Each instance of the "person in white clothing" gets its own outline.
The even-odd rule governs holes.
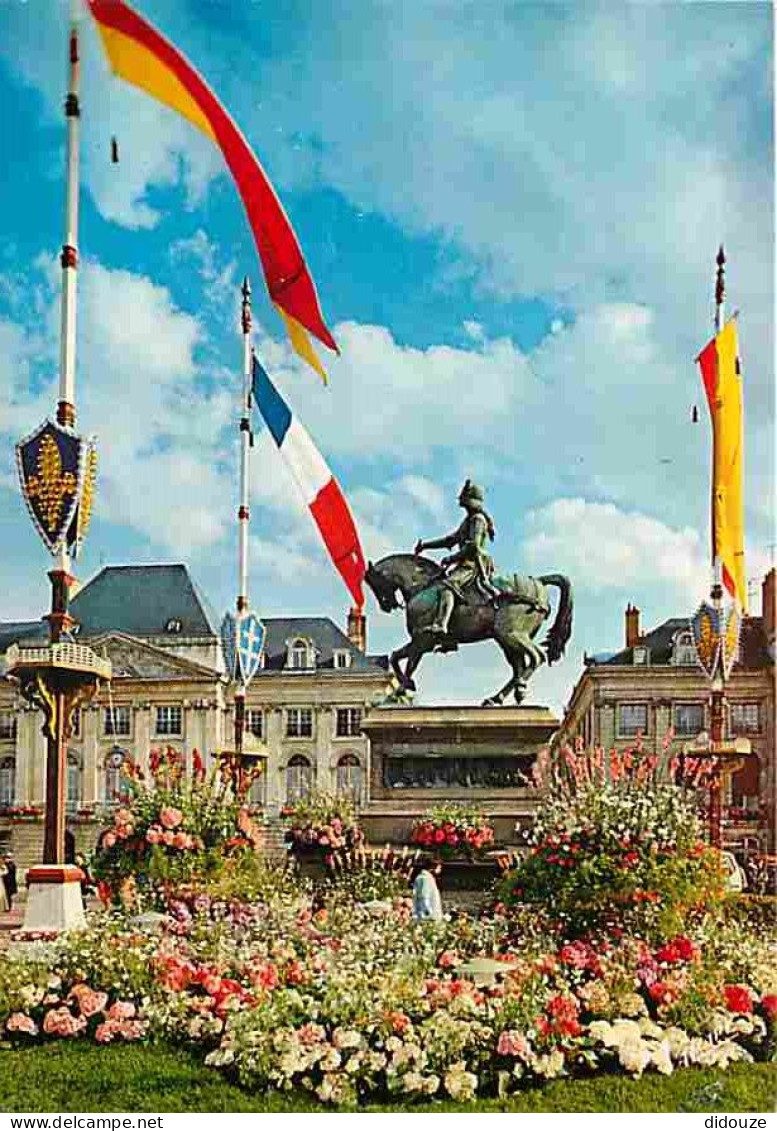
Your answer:
[[[438,886],[437,879],[441,872],[441,864],[439,860],[435,860],[430,857],[422,857],[416,867],[413,885],[413,919],[418,920],[441,920],[443,916],[442,902]]]

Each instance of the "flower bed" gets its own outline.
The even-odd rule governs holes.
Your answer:
[[[493,846],[494,830],[482,812],[475,807],[457,803],[444,803],[433,807],[419,820],[414,823],[411,832],[411,843],[446,860],[461,858],[471,860],[479,858],[487,850]]]
[[[199,894],[173,901],[165,929],[153,932],[115,913],[98,919],[90,931],[12,955],[0,970],[0,1023],[13,1044],[45,1040],[108,1039],[107,1021],[136,1022],[112,1034],[117,1041],[162,1037],[198,1048],[206,1061],[256,1090],[302,1088],[326,1102],[343,1103],[366,1097],[416,1099],[508,1094],[538,1080],[611,1071],[668,1073],[685,1064],[724,1067],[732,1062],[766,1058],[773,1052],[777,996],[776,956],[766,940],[724,927],[713,937],[678,935],[655,945],[629,936],[580,940],[554,946],[541,936],[514,938],[509,917],[414,925],[403,902],[378,919],[342,894],[324,908],[285,883],[285,888],[250,905]],[[497,956],[511,965],[505,977],[486,988],[461,975],[461,967],[473,955]]]

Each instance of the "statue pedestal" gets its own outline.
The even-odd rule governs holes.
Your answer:
[[[27,932],[59,932],[86,928],[81,889],[82,872],[79,868],[69,865],[39,865],[31,868],[27,873],[28,894],[22,931]]]
[[[545,706],[521,706],[506,707],[436,706],[371,708],[362,724],[371,744],[370,804],[360,813],[360,822],[370,843],[408,844],[413,822],[437,802],[456,801],[481,807],[493,824],[498,843],[519,844],[515,826],[530,827],[540,798],[530,779],[535,758],[559,727],[559,720]]]

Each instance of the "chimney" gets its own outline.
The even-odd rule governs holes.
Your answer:
[[[347,621],[347,634],[351,643],[362,652],[366,652],[366,636],[367,632],[366,625],[366,616],[362,609],[354,606],[349,611]]]
[[[764,578],[762,585],[762,614],[764,634],[768,646],[773,646],[775,639],[775,569],[773,566]]]
[[[640,609],[628,603],[625,613],[625,641],[627,649],[633,647],[639,643],[641,637],[640,630]]]

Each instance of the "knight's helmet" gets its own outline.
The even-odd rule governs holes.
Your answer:
[[[459,497],[459,502],[471,502],[483,504],[485,497],[483,489],[478,486],[467,479],[464,484],[460,492]]]

